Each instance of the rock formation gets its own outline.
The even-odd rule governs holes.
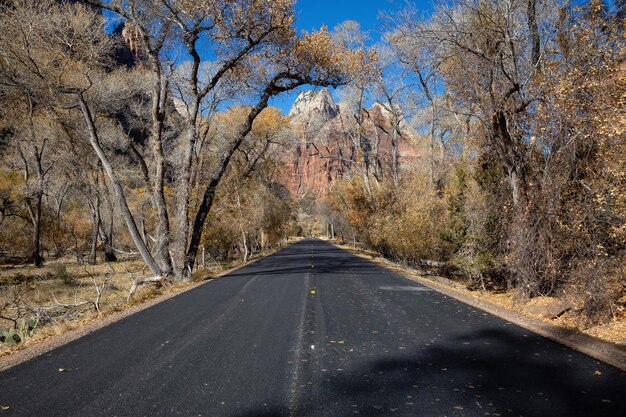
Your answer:
[[[392,162],[391,134],[393,130],[393,114],[380,104],[374,104],[370,109],[364,110],[362,127],[355,126],[356,117],[353,110],[345,103],[336,104],[329,90],[324,89],[316,91],[303,91],[295,102],[289,114],[298,139],[290,154],[284,157],[283,181],[292,194],[297,197],[309,194],[318,197],[328,193],[333,183],[339,179],[363,169],[363,149],[368,149],[372,179],[382,180],[390,174]],[[411,144],[415,137],[406,124],[400,124],[399,157],[401,164],[416,158],[416,150]],[[364,131],[362,137],[357,134],[358,130]]]
[[[289,116],[293,118],[309,118],[313,116],[318,116],[327,120],[330,120],[336,117],[338,113],[338,107],[335,103],[330,91],[326,88],[318,91],[312,90],[301,92],[291,109]]]
[[[125,66],[130,68],[136,66],[140,66],[144,65],[146,58],[145,54],[142,49],[139,31],[129,22],[117,24],[111,35],[116,38],[117,41],[115,53],[115,60],[116,64]]]

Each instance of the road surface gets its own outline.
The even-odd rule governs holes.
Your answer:
[[[2,416],[151,416],[267,417],[272,416],[475,416],[626,417],[626,373],[408,280],[377,265],[321,241],[305,240],[258,262],[125,319],[42,356],[0,373],[0,406],[11,408],[0,412]]]

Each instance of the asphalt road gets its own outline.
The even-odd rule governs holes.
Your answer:
[[[220,279],[215,280],[0,374],[0,406],[9,406],[0,416],[211,416],[245,417],[260,416],[475,416],[626,417],[626,373],[401,277],[388,270],[321,241],[306,240]]]

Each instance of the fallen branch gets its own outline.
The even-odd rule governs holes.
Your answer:
[[[52,297],[55,303],[55,304],[51,305],[47,307],[48,309],[63,308],[69,310],[87,305],[92,305],[97,312],[96,302],[90,300],[72,303],[63,303],[58,300],[53,292],[51,292]]]
[[[129,252],[125,251],[115,248],[113,248],[114,251],[121,254],[126,255],[132,256],[139,255],[139,252]]]
[[[109,266],[113,273],[113,274],[106,274],[102,280],[102,282],[99,282],[96,276],[91,273],[85,267],[85,272],[91,279],[93,283],[96,294],[96,298],[93,302],[95,308],[98,314],[101,312],[100,307],[100,302],[102,298],[103,293],[107,290],[111,283],[115,270]]]
[[[422,266],[426,266],[438,268],[442,268],[447,266],[448,265],[444,262],[434,261],[432,260],[422,259],[418,263]]]
[[[145,278],[139,278],[141,279],[134,280],[128,295],[127,302],[130,302],[137,290],[142,286],[150,284],[155,284],[159,287],[161,287],[165,284],[170,282],[167,278],[160,276],[155,277]]]

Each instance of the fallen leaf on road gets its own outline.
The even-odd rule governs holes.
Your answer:
[[[597,369],[594,373],[594,375],[599,376],[603,374],[599,371]]]
[[[8,406],[0,406],[0,410],[3,411],[9,410],[11,408]]]
[[[311,290],[310,293],[312,294],[316,294],[316,291],[315,290]]]
[[[67,370],[63,368],[59,368],[58,371],[60,372],[64,372]]]

